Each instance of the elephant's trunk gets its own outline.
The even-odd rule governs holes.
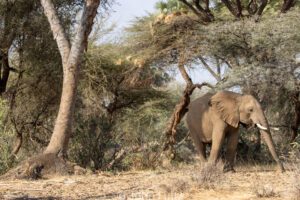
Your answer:
[[[283,172],[284,170],[283,166],[276,152],[274,143],[272,137],[270,133],[270,129],[266,119],[263,119],[262,122],[256,124],[262,125],[260,126],[262,127],[257,126],[260,128],[260,132],[263,139],[268,147],[269,151],[274,159],[278,165],[280,170]]]

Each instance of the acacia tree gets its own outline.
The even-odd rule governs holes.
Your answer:
[[[152,52],[160,52],[160,55],[164,54],[166,59],[168,55],[173,55],[177,59],[172,60],[172,64],[177,61],[178,69],[186,83],[186,89],[181,100],[176,106],[170,119],[170,123],[167,127],[166,131],[167,141],[164,149],[171,149],[174,142],[174,138],[176,134],[176,127],[182,117],[186,112],[186,108],[189,102],[189,96],[187,90],[192,83],[185,70],[184,66],[190,63],[195,63],[195,60],[200,60],[204,68],[207,69],[218,82],[217,88],[224,87],[226,81],[227,77],[223,79],[219,76],[221,65],[226,66],[232,70],[232,68],[240,69],[244,64],[234,64],[238,61],[237,57],[243,57],[242,52],[246,52],[244,61],[253,66],[252,60],[248,58],[252,51],[257,53],[253,56],[254,58],[261,57],[264,53],[265,47],[254,48],[244,39],[248,39],[251,31],[242,35],[240,32],[235,33],[236,38],[230,41],[226,38],[219,40],[220,44],[220,51],[208,52],[212,47],[217,46],[214,42],[216,37],[216,30],[222,35],[224,35],[224,27],[220,26],[219,29],[214,29],[208,30],[210,27],[214,27],[213,23],[208,23],[214,20],[219,21],[217,17],[215,20],[211,13],[213,13],[217,16],[223,15],[222,20],[223,24],[225,20],[230,24],[234,24],[231,18],[223,13],[224,9],[219,8],[226,8],[227,13],[237,18],[249,17],[253,16],[256,22],[264,12],[273,15],[272,11],[266,9],[268,1],[250,1],[247,8],[244,1],[222,0],[222,3],[217,3],[209,7],[209,1],[200,1],[196,0],[192,1],[178,0],[194,13],[198,18],[198,24],[193,24],[194,18],[184,12],[180,12],[168,14],[164,19],[162,16],[157,17],[151,25],[152,40],[157,50]],[[204,58],[208,58],[210,60],[214,58],[218,59],[216,66],[218,73],[213,71]],[[224,47],[227,42],[236,45],[241,41],[241,45],[238,45],[237,49]],[[283,1],[287,4],[286,11],[290,10],[295,4],[291,2],[295,1]],[[188,58],[182,61],[180,54],[184,55]],[[232,52],[234,55],[221,55],[227,52]],[[269,64],[269,60],[259,62]],[[262,23],[254,23],[253,25],[259,26]],[[207,35],[203,34],[205,29],[207,29]],[[183,8],[178,6],[178,12]],[[271,8],[276,6],[270,3]],[[166,4],[174,2],[170,0]],[[249,24],[252,20],[247,20]],[[244,20],[235,20],[239,22]],[[211,38],[206,36],[211,35]],[[210,66],[213,63],[209,62]],[[274,9],[279,11],[278,8]],[[192,18],[193,20],[187,19]]]
[[[63,75],[63,80],[61,100],[52,136],[48,145],[44,152],[37,156],[30,158],[27,162],[21,173],[21,177],[31,177],[36,178],[40,175],[42,168],[51,169],[57,172],[57,161],[63,165],[67,162],[63,162],[66,155],[69,140],[72,130],[72,123],[75,103],[79,69],[84,51],[87,50],[88,37],[93,27],[93,21],[97,13],[97,10],[100,4],[100,0],[87,0],[85,1],[81,19],[79,24],[77,27],[77,31],[72,44],[70,44],[70,38],[67,38],[66,30],[62,25],[57,12],[53,3],[51,0],[41,0],[41,4],[43,8],[59,50],[62,59]]]
[[[195,14],[196,14],[201,21],[205,23],[209,23],[215,19],[215,17],[212,11],[216,9],[217,6],[221,7],[225,6],[230,13],[236,18],[241,18],[245,17],[254,16],[257,22],[261,16],[266,8],[268,4],[276,3],[276,1],[271,2],[267,0],[251,0],[247,1],[237,0],[221,0],[221,3],[214,0],[195,0],[191,1],[185,0],[178,0],[191,10]],[[294,0],[283,0],[281,5],[280,12],[285,13],[291,9],[297,2]]]

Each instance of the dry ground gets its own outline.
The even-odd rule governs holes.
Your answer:
[[[202,200],[211,199],[271,199],[297,199],[297,195],[300,195],[300,188],[299,171],[296,173],[295,167],[291,167],[286,173],[282,174],[276,172],[274,166],[264,167],[259,166],[249,167],[241,166],[236,168],[237,172],[224,174],[219,172],[201,171],[202,168],[196,165],[186,165],[167,170],[143,171],[133,171],[114,174],[107,172],[96,174],[78,176],[54,177],[47,179],[35,181],[19,180],[0,180],[0,199],[16,199],[20,200],[31,199],[96,199],[116,199],[120,200],[139,199],[166,199],[170,200],[181,199],[193,199]]]

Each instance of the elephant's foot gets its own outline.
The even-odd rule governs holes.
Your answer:
[[[223,168],[223,171],[224,173],[231,172],[235,173],[236,172],[232,165],[227,165],[225,164]]]

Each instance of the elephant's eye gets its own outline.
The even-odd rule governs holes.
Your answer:
[[[253,108],[251,108],[250,107],[249,112],[253,112]]]

